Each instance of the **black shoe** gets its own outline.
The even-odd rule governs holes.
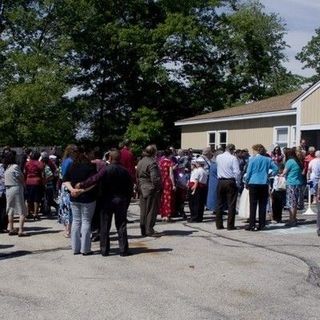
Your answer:
[[[101,252],[101,255],[105,257],[108,256],[109,256],[109,252]]]
[[[123,252],[119,254],[121,255],[119,256],[124,257],[129,256],[132,254],[129,252]]]
[[[224,226],[220,226],[215,228],[218,230],[221,230],[225,229]]]
[[[256,228],[254,227],[246,226],[244,229],[247,231],[255,231]]]
[[[153,237],[157,238],[158,237],[162,237],[160,236],[164,235],[158,232],[154,232],[150,234],[146,234],[147,237]]]
[[[144,238],[146,236],[146,232],[145,227],[144,225],[140,225],[141,233],[141,234]]]
[[[82,253],[78,252],[74,252],[73,255],[80,255]]]
[[[83,256],[85,256],[93,255],[95,253],[92,251],[88,251],[90,252],[82,253]]]
[[[236,230],[240,230],[236,227],[228,227],[227,230],[229,231]]]

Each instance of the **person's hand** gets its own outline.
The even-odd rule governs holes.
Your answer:
[[[73,189],[71,192],[71,196],[75,198],[76,198],[83,193],[83,189]]]
[[[75,185],[75,189],[80,189],[80,183],[78,183]]]

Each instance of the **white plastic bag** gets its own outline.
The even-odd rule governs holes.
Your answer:
[[[244,188],[241,194],[239,202],[238,215],[240,218],[249,219],[250,213],[250,207],[249,194],[249,190],[245,188]],[[259,206],[257,204],[257,215],[255,216],[259,216],[258,215]]]

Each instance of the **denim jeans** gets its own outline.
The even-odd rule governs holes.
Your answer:
[[[71,232],[71,241],[72,249],[74,253],[86,253],[90,252],[91,248],[91,222],[95,209],[96,203],[95,201],[90,203],[71,202],[71,206],[73,217]]]

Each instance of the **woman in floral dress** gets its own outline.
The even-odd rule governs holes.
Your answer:
[[[69,238],[71,234],[72,216],[70,197],[70,193],[66,186],[62,183],[60,192],[59,203],[59,207],[58,222],[65,226],[65,230],[64,237]],[[61,181],[73,162],[74,153],[78,148],[74,145],[69,145],[65,148],[63,159],[60,170],[60,175]]]
[[[163,221],[169,222],[174,210],[174,198],[175,184],[173,170],[174,165],[170,157],[172,153],[171,149],[164,150],[164,157],[160,160],[159,165],[161,174],[163,191],[161,199],[160,212]]]

